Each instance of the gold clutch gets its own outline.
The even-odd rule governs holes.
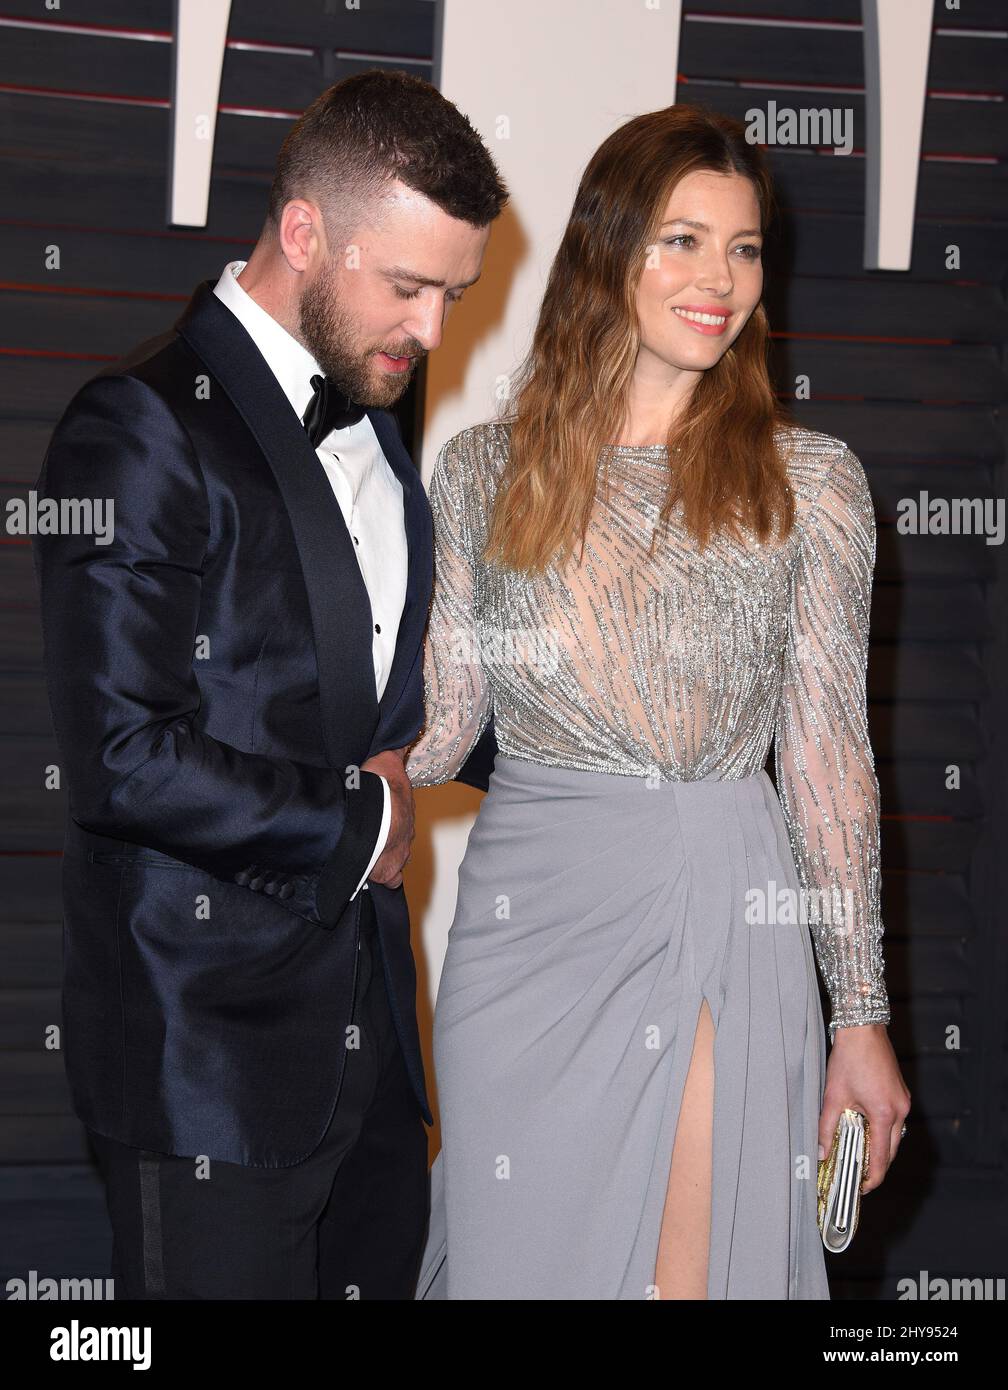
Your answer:
[[[818,1164],[817,1190],[818,1223],[825,1248],[832,1253],[839,1253],[847,1248],[856,1230],[860,1211],[861,1188],[869,1167],[869,1136],[867,1118],[858,1111],[848,1108],[841,1113],[828,1156]]]

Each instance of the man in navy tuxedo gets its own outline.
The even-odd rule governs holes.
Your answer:
[[[200,285],[172,331],[139,347],[81,387],[56,427],[37,489],[55,500],[102,496],[114,505],[112,543],[73,533],[36,537],[48,686],[70,805],[64,860],[66,1065],[77,1112],[88,1128],[107,1187],[118,1298],[412,1298],[427,1220],[426,1091],[415,1014],[416,980],[401,873],[413,835],[413,798],[402,760],[423,727],[423,640],[432,586],[432,526],[425,492],[391,413],[423,356],[439,344],[449,304],[478,278],[491,226],[508,197],[490,157],[470,123],[427,82],[375,70],[330,87],[301,117],[281,147],[264,228],[249,258]]]

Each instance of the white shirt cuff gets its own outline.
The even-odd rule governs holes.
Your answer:
[[[389,785],[386,778],[378,774],[382,783],[384,800],[382,820],[373,854],[361,880],[351,897],[351,902],[365,884],[370,872],[385,846],[388,836],[391,820],[391,797]]]

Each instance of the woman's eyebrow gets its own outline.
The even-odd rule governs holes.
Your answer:
[[[706,224],[686,218],[674,218],[661,223],[662,228],[672,225],[684,225],[704,231],[709,231],[712,229]],[[743,229],[734,233],[735,236],[746,235],[762,235],[761,229],[757,228],[751,228],[747,229]]]

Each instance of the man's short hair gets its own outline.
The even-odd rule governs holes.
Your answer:
[[[374,69],[346,78],[324,91],[303,113],[285,139],[278,156],[270,192],[267,220],[276,235],[284,206],[297,197],[311,198],[330,219],[332,229],[349,232],[394,177],[419,192],[449,215],[481,228],[497,217],[509,196],[486,146],[467,118],[428,81],[398,71]]]

